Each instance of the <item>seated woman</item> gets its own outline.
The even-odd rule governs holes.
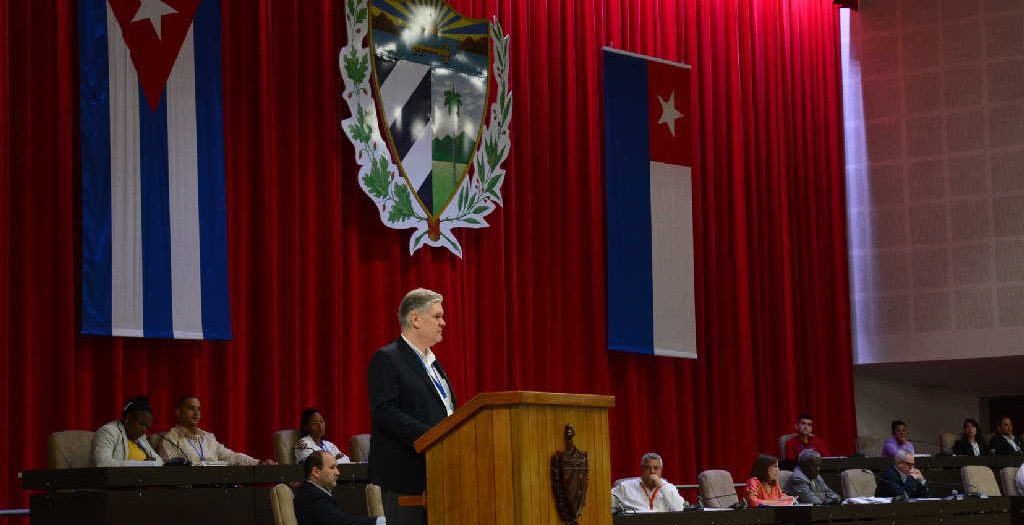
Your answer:
[[[746,485],[747,501],[750,507],[767,506],[789,506],[794,504],[795,498],[783,492],[779,482],[779,460],[775,456],[760,454],[753,464],[751,476]]]
[[[302,412],[300,426],[300,438],[293,446],[296,464],[301,463],[315,451],[326,451],[335,457],[338,463],[351,463],[350,458],[340,451],[336,445],[324,438],[326,430],[325,420],[316,408],[307,408]]]
[[[983,436],[978,434],[979,423],[976,420],[969,418],[963,422],[963,431],[961,438],[954,443],[953,451],[954,455],[977,456],[987,455],[988,451],[988,447]]]
[[[151,447],[146,437],[146,430],[153,425],[153,415],[148,398],[144,396],[137,396],[128,400],[122,410],[121,418],[110,422],[99,428],[94,435],[92,442],[91,465],[97,467],[114,467],[138,465],[162,465],[162,459]]]

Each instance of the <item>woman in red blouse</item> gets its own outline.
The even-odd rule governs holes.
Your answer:
[[[779,459],[770,455],[761,454],[756,459],[752,468],[751,478],[747,480],[746,490],[747,494],[747,501],[750,507],[767,506],[788,506],[794,504],[795,498],[783,492],[779,483]]]

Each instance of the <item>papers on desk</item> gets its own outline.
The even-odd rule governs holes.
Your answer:
[[[856,497],[852,498],[849,498],[844,501],[843,504],[884,504],[891,503],[892,498],[887,497]]]
[[[224,461],[212,460],[204,460],[194,465],[199,466],[227,466],[228,462]]]
[[[150,467],[159,466],[155,460],[144,460],[140,461],[130,460],[125,460],[118,464],[118,466],[123,467]]]

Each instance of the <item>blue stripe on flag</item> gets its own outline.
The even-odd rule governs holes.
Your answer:
[[[156,111],[152,111],[140,85],[139,92],[140,135],[140,183],[142,218],[141,231],[142,247],[143,301],[143,331],[145,337],[174,338],[171,302],[171,271],[167,129],[167,97],[165,88]]]
[[[82,228],[83,243],[82,262],[82,334],[109,335],[112,329],[112,280],[111,239],[112,229],[111,206],[109,94],[108,57],[106,23],[107,8],[105,0],[80,0],[78,4],[79,40],[80,63],[91,65],[80,69],[80,107],[82,194],[83,219]]]
[[[202,316],[204,339],[231,339],[227,269],[227,248],[225,186],[225,170],[221,82],[220,5],[218,0],[202,0],[199,5],[193,23],[194,36],[198,145],[198,186],[200,236]]]
[[[608,295],[608,343],[610,349],[647,354],[653,354],[653,303],[650,198],[650,181],[647,64],[644,60],[605,50],[604,54],[605,102],[605,148]]]

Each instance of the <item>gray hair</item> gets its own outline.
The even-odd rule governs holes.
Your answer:
[[[797,461],[798,465],[803,465],[807,462],[811,461],[816,458],[820,458],[821,456],[819,452],[813,449],[808,448],[803,450],[799,455]]]
[[[423,288],[417,288],[407,293],[401,301],[398,313],[398,318],[400,325],[403,329],[410,327],[410,314],[415,311],[418,311],[435,303],[439,303],[443,301],[443,296],[436,292]]]
[[[907,450],[901,449],[895,453],[894,458],[896,460],[906,462],[910,459],[913,459],[913,454]]]
[[[640,464],[642,468],[647,462],[651,460],[655,460],[663,462],[662,458],[659,454],[652,452],[648,452],[642,456]]]

